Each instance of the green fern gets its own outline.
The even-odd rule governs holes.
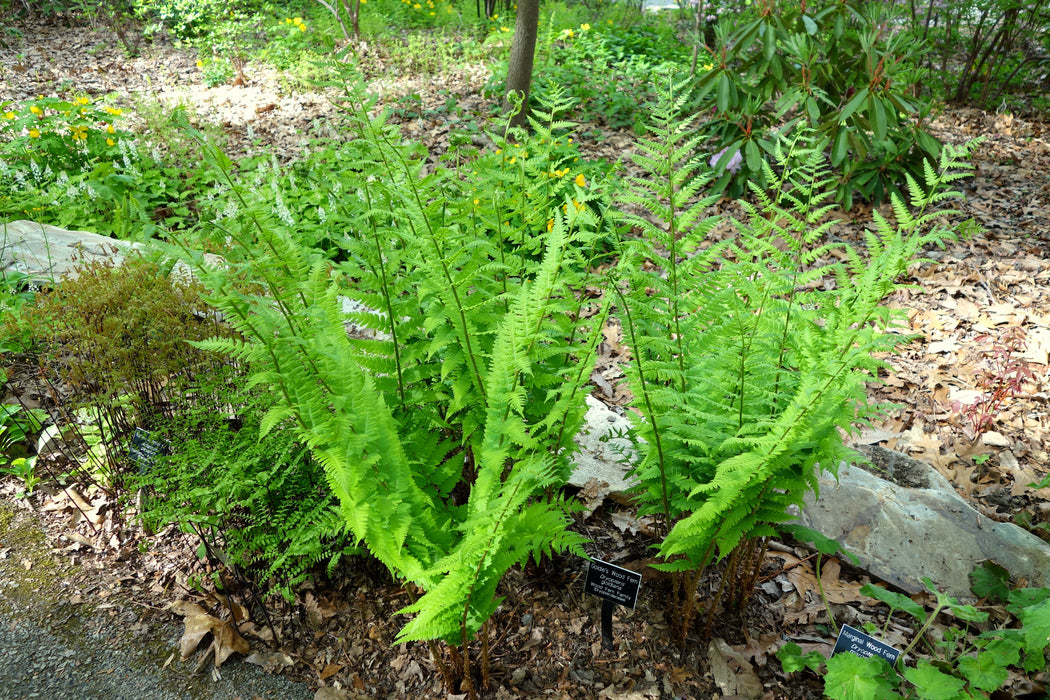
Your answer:
[[[259,420],[269,398],[257,392],[226,388],[244,379],[243,373],[219,369],[199,375],[189,402],[178,401],[180,416],[156,426],[171,446],[171,454],[138,478],[139,484],[152,492],[141,518],[154,529],[172,523],[203,538],[207,550],[221,557],[223,563],[267,590],[277,592],[292,601],[292,589],[304,580],[314,566],[325,562],[330,568],[343,557],[357,551],[345,535],[345,521],[333,516],[334,498],[325,483],[321,468],[287,430],[276,430],[260,440]],[[222,405],[236,409],[243,422],[233,428],[212,402],[202,398],[215,392]]]
[[[747,218],[731,222],[735,238],[716,244],[705,239],[718,220],[705,214],[712,200],[698,197],[711,179],[695,156],[691,125],[676,120],[681,86],[669,82],[654,116],[653,138],[644,142],[638,162],[651,176],[633,180],[625,203],[654,217],[629,216],[628,221],[643,231],[643,238],[622,241],[623,270],[615,286],[633,359],[628,376],[642,419],[635,424],[643,445],[641,461],[635,469],[643,511],[662,514],[669,531],[660,548],[665,570],[691,573],[682,585],[688,589],[711,560],[727,556],[746,538],[767,537],[816,486],[820,469],[832,470],[850,454],[840,435],[879,410],[867,403],[864,387],[884,364],[875,357],[894,348],[899,336],[886,332],[897,317],[879,305],[923,248],[954,237],[926,208],[946,198],[939,188],[961,176],[968,149],[946,149],[938,170],[927,167],[926,190],[910,182],[914,214],[895,197],[896,226],[878,216],[864,251],[824,243],[833,181],[820,165],[826,144],[805,134],[780,138],[765,173],[770,191],[753,188],[754,203],[741,202]],[[827,256],[834,246],[846,252],[844,265]],[[683,590],[681,600],[692,601],[693,590]]]
[[[552,493],[568,477],[574,435],[584,413],[583,397],[608,305],[595,310],[578,290],[586,287],[608,203],[576,208],[562,187],[512,192],[519,165],[494,154],[481,155],[470,165],[477,174],[469,182],[443,167],[426,171],[418,148],[404,143],[381,117],[372,116],[361,86],[346,86],[347,127],[358,137],[340,150],[341,172],[360,173],[341,185],[346,194],[333,216],[343,227],[339,255],[315,247],[293,227],[279,223],[232,177],[228,184],[241,203],[237,216],[223,222],[216,235],[239,244],[222,267],[210,267],[189,253],[223,315],[247,341],[216,339],[199,344],[249,363],[255,384],[272,387],[280,403],[263,418],[262,432],[291,429],[323,467],[348,532],[397,577],[416,586],[423,594],[401,613],[411,616],[396,641],[442,639],[465,647],[498,605],[497,587],[508,567],[565,548],[581,553],[579,537],[565,530],[572,507]],[[527,172],[552,170],[554,153],[539,138],[521,140]],[[556,118],[557,105],[548,106],[539,132],[548,138],[567,125]],[[377,331],[375,338],[348,337],[345,322]],[[369,310],[343,312],[346,298]],[[459,670],[469,691],[468,668]],[[515,222],[512,231],[497,222]]]

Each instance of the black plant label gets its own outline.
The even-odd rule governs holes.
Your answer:
[[[167,441],[157,437],[140,428],[136,428],[128,448],[128,456],[138,467],[140,473],[146,473],[152,470],[155,465],[157,456],[170,454],[170,445]]]
[[[863,658],[877,656],[886,660],[891,666],[895,665],[902,651],[884,643],[869,635],[847,625],[842,625],[834,648],[832,652],[832,656],[840,652],[849,652]]]
[[[597,560],[590,560],[585,585],[585,592],[600,597],[606,601],[629,607],[633,609],[636,605],[642,578],[641,574]]]

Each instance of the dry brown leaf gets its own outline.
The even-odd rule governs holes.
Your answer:
[[[212,632],[214,623],[219,621],[207,614],[196,615],[190,614],[185,617],[185,628],[184,633],[180,640],[180,653],[182,661],[188,659],[195,651],[205,636]]]
[[[329,663],[319,674],[320,679],[324,680],[336,674],[343,668],[343,664]]]
[[[851,603],[863,599],[859,592],[862,584],[854,582],[849,582],[838,580],[841,569],[840,563],[835,558],[825,558],[822,563],[822,572],[821,581],[823,585],[825,595],[829,603]]]
[[[213,627],[215,654],[215,667],[218,668],[232,653],[236,652],[246,656],[250,650],[249,643],[240,635],[229,620],[221,621],[216,619],[217,627]]]
[[[185,618],[185,630],[180,642],[181,659],[186,660],[194,653],[205,636],[210,633],[213,635],[213,642],[210,648],[215,651],[214,664],[217,669],[232,653],[236,652],[247,655],[250,649],[248,643],[235,629],[232,622],[221,620],[209,614],[197,604],[187,601],[178,601],[171,606],[171,610]]]
[[[583,516],[585,518],[589,517],[596,509],[602,505],[605,499],[610,494],[610,487],[607,481],[600,481],[592,476],[584,486],[576,497],[584,503]]]
[[[716,638],[709,644],[708,655],[710,670],[716,683],[724,696],[740,695],[749,698],[756,699],[761,697],[764,691],[764,687],[746,656],[720,638]]]

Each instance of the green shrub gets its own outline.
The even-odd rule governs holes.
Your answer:
[[[447,0],[370,0],[361,8],[362,18],[368,15],[373,23],[379,17],[387,29],[397,31],[406,28],[416,28],[441,27],[461,23],[460,14],[454,3]],[[362,25],[368,24],[362,19]],[[510,27],[514,25],[512,18]]]
[[[86,96],[78,96],[68,100],[42,97],[20,104],[0,103],[0,153],[8,168],[31,170],[33,178],[40,184],[54,180],[60,172],[75,174],[101,161],[113,161],[121,158],[118,143],[130,139],[132,135],[118,126],[123,111],[97,102]]]
[[[615,29],[585,23],[577,27],[559,30],[552,21],[544,33],[544,40],[538,49],[531,93],[535,102],[554,91],[566,89],[577,104],[572,116],[580,120],[614,128],[634,128],[641,133],[645,108],[655,97],[652,81],[652,74],[663,65],[675,65],[682,73],[688,70],[689,50],[669,35],[652,29]],[[505,64],[501,64],[494,72],[486,88],[487,94],[502,94],[506,73]]]
[[[333,36],[310,24],[301,17],[295,16],[273,21],[266,28],[268,39],[260,54],[262,58],[283,71],[301,64],[304,60],[320,61],[322,54],[331,51],[334,47]]]
[[[1020,0],[929,0],[909,5],[910,31],[914,41],[930,45],[922,64],[931,69],[926,86],[943,99],[959,103],[969,102],[988,109],[1000,108],[1003,97],[1013,98],[1017,94],[1037,98],[1047,87],[1047,70],[1050,65],[1050,9],[1045,4]]]
[[[63,431],[67,426],[82,439],[86,433],[83,426],[91,425],[91,442],[103,446],[96,450],[85,474],[113,487],[120,481],[111,456],[121,452],[123,437],[135,426],[149,427],[172,414],[182,383],[195,367],[211,362],[204,353],[186,342],[228,332],[209,314],[198,284],[187,280],[174,280],[165,266],[133,255],[120,267],[97,262],[81,266],[75,279],[66,279],[51,292],[39,295],[29,321],[43,348],[41,359],[44,377],[65,387],[62,405],[54,408],[52,419]]]
[[[706,118],[700,125],[704,150],[719,176],[715,187],[734,196],[745,193],[748,181],[766,185],[764,164],[770,161],[778,135],[803,126],[815,130],[830,145],[830,163],[836,174],[835,199],[849,209],[855,199],[880,202],[895,193],[901,196],[907,175],[923,183],[923,160],[938,160],[940,144],[924,127],[932,103],[909,96],[909,90],[919,77],[914,67],[922,51],[913,38],[895,30],[890,6],[853,0],[823,0],[802,4],[769,0],[758,4],[758,18],[749,21],[725,14],[716,29],[715,62],[699,77],[697,111]]]
[[[132,0],[136,13],[146,22],[145,33],[150,34],[166,30],[178,39],[187,42],[194,42],[204,40],[231,19],[244,19],[247,13],[251,13],[258,9],[259,3],[251,0]]]

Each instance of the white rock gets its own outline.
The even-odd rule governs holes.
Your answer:
[[[628,434],[630,424],[627,418],[617,413],[600,401],[591,396],[586,396],[587,410],[584,425],[574,439],[581,449],[574,457],[575,468],[569,484],[582,488],[592,478],[609,484],[610,493],[621,494],[628,490],[631,484],[625,476],[630,467],[624,460],[635,461],[639,457],[632,441],[624,436]]]

